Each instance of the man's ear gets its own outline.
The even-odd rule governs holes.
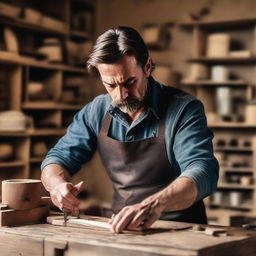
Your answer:
[[[148,78],[151,74],[153,69],[152,70],[153,66],[153,63],[151,58],[149,57],[144,67],[144,72]]]

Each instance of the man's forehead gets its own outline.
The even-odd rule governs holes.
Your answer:
[[[123,72],[129,69],[134,69],[140,67],[137,63],[136,59],[134,56],[124,55],[120,60],[114,63],[103,63],[97,64],[97,66],[98,70],[102,72],[103,71],[111,72],[112,71],[121,71]]]
[[[122,82],[132,77],[136,77],[138,73],[138,70],[142,68],[137,64],[136,60],[133,56],[133,60],[132,58],[127,58],[116,63],[110,64],[98,64],[97,67],[100,74],[102,80],[107,82],[111,82],[111,80],[117,80],[118,82]]]

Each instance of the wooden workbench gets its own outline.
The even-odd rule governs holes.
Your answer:
[[[111,234],[110,231],[101,228],[88,226],[83,228],[63,226],[56,226],[48,224],[42,224],[26,225],[18,227],[4,227],[0,228],[0,255],[8,256],[10,255],[35,256],[40,255],[55,256],[59,255],[70,256],[78,256],[82,255],[97,256],[105,256],[109,255],[114,256],[143,256],[156,255],[209,256],[220,256],[224,255],[241,256],[249,256],[256,255],[256,232],[237,228],[228,228],[229,236],[216,236],[208,235],[203,231],[198,231],[188,227],[190,224],[175,222],[166,222],[160,221],[155,223],[151,230],[144,233],[138,232],[127,232],[120,234]]]

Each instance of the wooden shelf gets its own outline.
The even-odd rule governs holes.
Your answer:
[[[226,20],[216,21],[200,21],[198,22],[194,21],[188,22],[184,22],[180,23],[180,26],[187,28],[191,28],[195,26],[205,27],[210,28],[224,28],[228,27],[230,28],[234,27],[234,28],[247,26],[250,25],[255,25],[256,21],[256,19],[255,17],[251,17],[253,18],[241,19]]]
[[[92,36],[90,34],[83,31],[81,31],[71,30],[69,33],[70,37],[75,37],[84,39],[88,39],[88,40],[92,38]]]
[[[251,58],[245,57],[244,58],[238,57],[197,57],[199,58],[194,58],[188,59],[188,62],[196,62],[207,63],[218,64],[216,63],[223,64],[255,64],[256,62],[256,57],[249,57]]]
[[[25,161],[21,160],[15,160],[17,161],[4,162],[0,162],[0,168],[16,167],[20,167],[25,166],[26,162],[25,164]]]
[[[68,25],[66,25],[66,29],[64,30],[58,30],[46,27],[39,25],[34,24],[29,22],[24,19],[18,18],[13,18],[5,16],[0,16],[0,23],[8,25],[12,27],[20,28],[26,30],[34,31],[34,32],[50,34],[60,36],[66,36],[68,31],[68,29],[67,31]]]
[[[239,128],[237,129],[242,128],[254,129],[256,128],[256,124],[254,125],[247,124],[243,122],[217,122],[215,123],[210,123],[207,125],[211,128]]]
[[[220,147],[216,146],[214,147],[215,151],[229,151],[244,152],[251,152],[254,150],[250,147],[234,147],[228,146],[230,147],[224,146],[226,147]]]
[[[27,130],[23,132],[0,132],[0,137],[20,137],[37,136],[60,136],[65,134],[66,133],[66,129],[31,129],[32,130]]]
[[[44,157],[30,157],[30,163],[39,163],[43,161],[44,159]]]
[[[236,209],[247,210],[251,210],[253,207],[253,205],[247,204],[242,204],[238,206],[233,206],[229,204],[218,204],[210,203],[210,205],[208,206],[213,207],[218,207],[223,208]]]
[[[250,168],[246,167],[248,168],[244,167],[246,168],[241,167],[237,168],[233,167],[221,167],[221,170],[224,172],[230,172],[245,173],[252,173],[254,172],[253,168]]]
[[[233,80],[222,82],[218,82],[210,80],[199,80],[197,81],[190,81],[192,82],[187,81],[183,81],[182,80],[181,85],[190,86],[218,86],[216,87],[223,86],[228,86],[243,87],[247,85],[243,80]]]
[[[248,186],[237,184],[223,183],[219,183],[218,185],[218,189],[237,189],[241,190],[239,189],[246,190],[252,190],[256,187],[253,185],[246,185]]]
[[[22,131],[18,132],[14,131],[16,132],[12,131],[0,131],[0,137],[26,137],[30,135],[26,132],[28,131]]]
[[[50,102],[46,101],[48,102],[27,102],[22,104],[22,109],[28,110],[35,109],[49,110],[53,109],[60,110],[80,110],[85,105],[80,105],[68,104],[58,103]]]
[[[254,82],[256,58],[254,50],[247,47],[246,55],[244,56],[228,54],[222,57],[211,57],[207,56],[208,48],[208,36],[216,33],[223,33],[230,36],[231,42],[236,40],[237,34],[241,35],[238,42],[244,45],[250,45],[251,41],[255,40],[255,35],[256,17],[252,17],[254,18],[212,21],[186,22],[180,24],[181,28],[189,29],[193,42],[192,57],[187,60],[188,62],[201,64],[210,71],[213,65],[224,65],[227,69],[228,75],[234,75],[238,80],[229,80],[222,82],[216,82],[208,79],[193,81],[185,80],[181,81],[181,85],[187,86],[186,88],[194,93],[204,104],[206,115],[209,113],[208,120],[213,122],[208,122],[208,127],[212,129],[215,134],[230,141],[234,138],[246,138],[246,142],[250,142],[251,145],[243,146],[248,144],[238,144],[238,146],[232,146],[232,144],[225,144],[228,146],[218,146],[215,142],[214,151],[225,155],[226,161],[222,161],[223,166],[220,166],[221,175],[229,177],[232,173],[242,177],[248,176],[248,182],[250,185],[244,185],[235,183],[221,182],[218,185],[218,190],[223,191],[223,195],[227,192],[238,191],[245,195],[240,205],[234,206],[225,201],[221,204],[214,204],[210,202],[206,205],[207,213],[211,213],[214,218],[217,216],[216,221],[221,225],[230,225],[230,217],[236,214],[255,213],[256,191],[256,184],[249,183],[250,179],[255,181],[256,177],[256,161],[256,140],[254,139],[256,135],[256,124],[236,121],[246,120],[245,111],[243,119],[235,118],[234,113],[230,113],[229,119],[217,115],[216,111],[222,108],[218,108],[217,104],[221,104],[224,99],[216,98],[216,88],[221,87],[227,87],[232,90],[232,100],[241,93],[241,104],[246,109],[246,104],[254,99]],[[229,167],[227,161],[233,161],[234,160],[239,161],[236,166],[240,167]],[[233,109],[241,109],[239,103],[234,101]],[[252,162],[252,164],[242,168],[244,161]],[[195,75],[201,75],[200,70]],[[238,68],[243,69],[238,72]],[[230,119],[231,122],[225,121]],[[241,158],[237,157],[241,154]]]
[[[66,129],[34,129],[36,130],[31,130],[27,133],[31,136],[61,136],[65,134],[66,133]]]
[[[56,64],[50,63],[46,61],[40,61],[30,57],[21,56],[16,53],[5,51],[0,51],[0,63],[5,63],[28,66],[41,68],[59,70],[72,72],[76,73],[87,74],[87,73],[86,69],[68,66],[63,64]]]
[[[39,166],[45,157],[33,157],[32,152],[37,143],[44,143],[48,149],[54,146],[60,137],[65,135],[67,126],[71,121],[73,114],[83,108],[90,96],[89,93],[84,95],[83,101],[76,98],[72,101],[65,100],[65,91],[70,91],[75,95],[80,92],[80,88],[66,89],[63,84],[67,78],[73,77],[81,79],[86,78],[88,74],[85,63],[76,63],[76,56],[72,49],[66,49],[66,45],[69,40],[74,42],[81,43],[92,39],[92,31],[95,24],[96,5],[94,0],[71,0],[69,1],[58,1],[53,4],[49,1],[45,1],[43,4],[28,6],[22,4],[18,4],[18,11],[22,11],[26,10],[29,12],[23,14],[26,18],[18,18],[18,15],[14,13],[17,17],[9,17],[13,14],[7,11],[3,14],[0,14],[0,23],[2,28],[9,27],[14,33],[17,40],[19,50],[11,52],[6,50],[15,47],[1,47],[0,52],[0,63],[1,73],[8,88],[8,92],[2,95],[3,101],[2,111],[14,110],[18,111],[22,111],[34,120],[30,122],[30,127],[23,131],[12,131],[9,127],[9,131],[0,131],[0,140],[11,145],[14,151],[14,159],[22,159],[15,161],[8,161],[0,162],[0,180],[14,178],[40,178],[40,170]],[[46,54],[51,54],[52,48],[47,48],[45,56],[36,51],[38,46],[44,46],[44,43],[54,44],[55,40],[60,40],[62,43],[60,51],[64,51],[63,60],[55,62],[50,62],[49,59],[58,60],[63,59],[56,56],[52,58],[47,58]],[[80,19],[80,12],[83,12],[84,19],[88,19],[89,23],[84,26],[89,28],[85,31],[77,31],[70,29],[72,26],[72,19],[76,17]],[[30,86],[33,82],[43,85],[43,93],[47,94],[47,98],[42,96],[40,100],[30,100],[35,98],[30,92]],[[5,84],[2,84],[1,91],[5,90]],[[10,35],[10,40],[16,44],[16,40],[12,40]],[[27,45],[24,50],[23,44]],[[27,7],[32,8],[32,10],[27,9]],[[76,27],[81,27],[78,23]]]

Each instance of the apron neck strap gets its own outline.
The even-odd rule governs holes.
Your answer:
[[[102,123],[101,129],[100,133],[101,131],[101,134],[107,136],[108,134],[109,129],[112,119],[111,115],[108,113],[106,113]]]

